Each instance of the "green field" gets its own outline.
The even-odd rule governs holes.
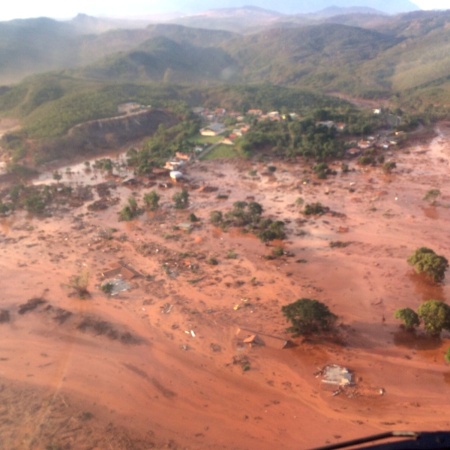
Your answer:
[[[194,143],[197,144],[201,145],[202,144],[214,144],[222,140],[223,138],[223,136],[207,136],[197,135],[199,136],[194,139]]]
[[[236,150],[234,146],[222,144],[220,144],[211,151],[209,152],[203,157],[200,159],[205,160],[226,159],[235,158],[239,156],[239,154]]]

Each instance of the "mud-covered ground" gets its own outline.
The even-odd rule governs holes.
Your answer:
[[[442,123],[433,142],[387,151],[398,167],[390,175],[377,168],[362,168],[350,162],[350,171],[319,181],[300,163],[270,162],[277,170],[267,171],[268,164],[238,161],[195,162],[187,168],[190,205],[187,210],[174,210],[172,197],[182,186],[165,187],[167,180],[124,186],[117,177],[109,187],[107,209],[97,211],[87,208],[100,194],[76,207],[61,204],[53,209],[51,217],[37,218],[20,211],[0,221],[0,272],[2,276],[0,296],[0,436],[4,449],[146,449],[150,448],[229,449],[307,448],[388,430],[426,430],[449,429],[450,421],[448,410],[450,372],[442,357],[449,345],[448,334],[441,341],[415,337],[401,331],[392,313],[402,306],[416,307],[429,298],[449,299],[449,283],[436,287],[413,274],[405,259],[419,246],[427,246],[450,258],[448,227],[450,199],[449,183],[450,127]],[[289,339],[280,307],[302,297],[319,299],[339,316],[339,338],[334,341],[296,339],[297,347],[281,350],[274,344],[250,347],[235,339],[239,326]],[[285,221],[289,237],[282,244],[287,254],[272,260],[265,258],[279,242],[267,246],[255,237],[232,229],[225,231],[213,227],[208,219],[212,210],[227,211],[236,200],[255,200],[264,206],[264,215]],[[144,193],[156,188],[161,197],[161,207],[130,222],[118,222],[118,212],[131,194],[141,203]],[[337,395],[315,375],[320,368],[333,362],[352,369],[357,384]],[[129,289],[111,297],[100,290],[106,272],[121,263],[139,273],[123,270]],[[304,217],[298,198],[307,203],[319,201],[331,210],[321,217]],[[75,275],[88,276],[90,297],[81,300],[71,286]],[[70,178],[74,186],[81,181],[96,184],[104,181],[101,173],[75,174]],[[431,188],[442,192],[433,205],[423,198]],[[191,212],[200,219],[186,232]]]

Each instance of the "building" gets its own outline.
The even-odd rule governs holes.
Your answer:
[[[225,128],[222,124],[218,123],[213,123],[208,126],[200,130],[200,134],[203,136],[217,136],[221,134],[225,131]]]

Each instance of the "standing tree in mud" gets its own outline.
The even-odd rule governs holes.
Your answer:
[[[420,320],[418,315],[415,311],[408,307],[406,308],[402,308],[395,311],[394,316],[396,318],[403,321],[404,328],[408,331],[412,331],[420,325]]]
[[[438,337],[443,329],[450,330],[450,306],[443,302],[438,300],[428,300],[420,305],[418,309],[418,317],[422,320],[425,329],[428,334]]]
[[[424,247],[420,247],[407,260],[410,265],[412,265],[417,273],[423,273],[433,281],[438,283],[443,281],[445,277],[445,272],[449,266],[448,260],[443,256],[438,255],[431,249]]]
[[[305,298],[302,298],[290,304],[282,306],[281,309],[287,320],[291,322],[293,325],[286,330],[297,336],[317,332],[321,332],[330,330],[336,322],[337,316],[331,312],[327,306],[317,300]]]

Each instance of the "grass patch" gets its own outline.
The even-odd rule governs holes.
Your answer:
[[[227,145],[223,144],[220,144],[202,158],[202,160],[206,160],[225,159],[235,158],[239,156],[238,152],[236,151],[234,146]]]
[[[201,145],[202,144],[214,144],[221,141],[223,138],[223,136],[203,136],[199,135],[193,139],[193,143]]]

